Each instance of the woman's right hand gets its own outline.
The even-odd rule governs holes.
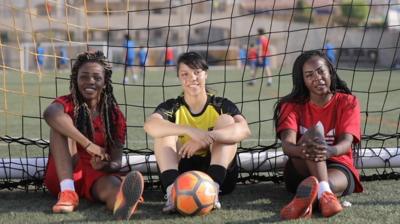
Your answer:
[[[214,140],[211,135],[210,132],[195,128],[188,128],[188,132],[187,133],[193,141],[195,141],[199,143],[202,147],[203,148],[205,148],[211,144],[215,143],[214,142]]]
[[[101,160],[109,160],[109,155],[106,153],[104,148],[97,145],[93,143],[89,143],[89,145],[84,149],[92,156],[96,156],[100,157]]]
[[[301,148],[301,152],[302,158],[313,161],[317,162],[321,161],[325,161],[327,159],[327,155],[326,144],[322,143],[318,138],[313,138],[315,139],[303,139],[303,140],[299,142],[299,144]]]

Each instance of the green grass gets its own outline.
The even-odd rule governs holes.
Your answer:
[[[145,203],[139,207],[138,213],[133,216],[131,222],[148,224],[153,223],[226,223],[234,224],[239,223],[268,223],[280,221],[279,216],[280,209],[291,200],[291,195],[286,192],[283,184],[264,183],[244,186],[240,185],[232,194],[221,197],[222,209],[215,211],[203,217],[184,217],[177,214],[171,215],[165,215],[160,212],[164,202],[162,193],[158,191],[145,191],[144,195]],[[98,223],[115,223],[112,214],[101,204],[82,200],[77,211],[71,214],[51,214],[51,207],[56,199],[47,193],[35,192],[19,192],[5,190],[0,192],[0,197],[3,203],[0,207],[0,223]],[[397,223],[400,216],[400,189],[396,180],[382,181],[364,182],[365,192],[348,196],[341,199],[351,202],[352,206],[346,209],[341,213],[328,219],[322,217],[316,210],[312,219],[308,221],[302,220],[291,221],[286,223],[393,223]]]

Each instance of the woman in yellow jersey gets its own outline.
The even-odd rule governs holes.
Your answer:
[[[183,94],[174,99],[170,99],[160,104],[145,123],[144,128],[147,133],[154,138],[154,149],[157,162],[161,173],[160,177],[163,189],[167,192],[167,202],[162,211],[169,213],[175,211],[175,206],[171,198],[171,186],[180,173],[191,170],[199,170],[208,173],[222,194],[231,193],[235,187],[238,174],[238,169],[236,161],[237,144],[251,134],[246,120],[234,103],[225,98],[215,96],[207,92],[206,83],[208,66],[205,60],[198,54],[194,52],[189,52],[181,55],[177,62],[177,73],[183,89]],[[219,208],[220,204],[217,197],[214,208]]]

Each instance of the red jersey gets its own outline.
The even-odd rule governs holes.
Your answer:
[[[262,55],[259,55],[264,57],[269,55],[269,40],[266,36],[262,35],[263,36],[260,36],[257,42],[258,45],[261,49],[261,54]]]
[[[174,53],[173,49],[168,47],[166,50],[166,52],[165,59],[168,60],[172,60],[170,61],[174,60]]]
[[[360,123],[360,106],[356,97],[352,95],[341,93],[336,93],[327,104],[322,107],[316,105],[309,101],[305,104],[285,103],[281,106],[280,113],[280,118],[277,132],[278,134],[282,131],[288,129],[294,130],[297,134],[297,141],[311,127],[315,125],[319,121],[321,121],[324,127],[325,137],[327,144],[332,145],[336,144],[339,136],[345,133],[353,135],[353,143],[357,143],[361,140]],[[330,161],[342,164],[351,170],[355,178],[356,185],[355,188],[355,192],[362,192],[363,188],[361,184],[358,171],[354,166],[352,154],[353,152],[351,148],[349,148],[348,152],[342,155],[329,158]]]
[[[77,163],[74,168],[73,173],[73,179],[76,191],[80,197],[84,197],[92,201],[95,201],[92,197],[92,186],[98,179],[104,176],[111,175],[118,176],[118,173],[111,174],[98,170],[93,169],[90,163],[91,156],[83,148],[80,144],[77,144],[77,148],[79,156]],[[48,189],[52,194],[57,195],[60,191],[60,183],[57,175],[55,161],[50,153],[46,168],[46,172],[44,180],[44,183]],[[106,139],[104,127],[101,117],[99,115],[91,122],[94,130],[93,142],[101,147],[105,147],[106,143]],[[118,118],[112,118],[112,124],[116,126],[117,137],[121,144],[124,144],[126,132],[126,122],[122,113],[117,106],[114,111],[119,114]],[[53,103],[58,103],[64,106],[64,112],[74,119],[74,103],[71,95],[65,95],[55,99]],[[109,154],[109,149],[106,149]]]
[[[103,147],[107,146],[106,145],[106,139],[104,127],[101,116],[97,116],[92,122],[94,132],[93,141],[96,145]],[[123,145],[125,141],[126,131],[126,122],[124,117],[122,113],[117,106],[114,111],[119,114],[118,119],[114,118],[112,120],[117,132],[116,135],[121,144]],[[74,119],[74,104],[71,93],[68,95],[62,96],[55,99],[53,103],[58,103],[64,106],[64,112],[70,116],[73,121]],[[77,144],[77,148],[80,155],[90,160],[91,156],[86,152],[80,144]],[[106,152],[109,153],[109,151]]]
[[[256,48],[250,48],[248,54],[248,59],[251,60],[256,60],[257,58],[257,52]]]

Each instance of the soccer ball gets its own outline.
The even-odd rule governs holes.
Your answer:
[[[183,215],[204,215],[210,212],[213,208],[215,199],[218,193],[215,185],[213,180],[206,174],[200,171],[189,171],[182,174],[177,178],[172,187],[172,196],[177,211]]]

